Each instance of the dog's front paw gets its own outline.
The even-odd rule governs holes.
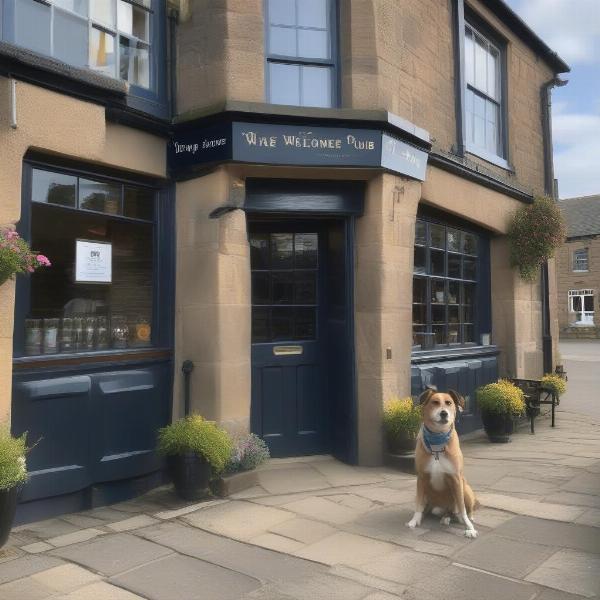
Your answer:
[[[416,527],[420,526],[421,522],[421,517],[416,515],[407,523],[406,522],[406,526],[412,529],[416,528]]]
[[[478,532],[474,529],[467,529],[464,534],[465,536],[466,537],[472,539],[477,538]]]
[[[451,517],[449,516],[445,516],[441,518],[440,523],[441,525],[445,526],[449,526],[451,521]]]

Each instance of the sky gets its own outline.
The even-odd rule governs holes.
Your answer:
[[[571,68],[571,72],[562,74],[561,78],[570,80],[564,88],[554,88],[552,98],[554,156],[555,176],[558,180],[559,196],[563,198],[600,194],[600,0],[504,0]]]

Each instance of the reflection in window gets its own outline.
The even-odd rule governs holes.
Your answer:
[[[303,106],[330,107],[334,105],[334,57],[333,32],[330,14],[332,9],[331,0],[266,0],[266,8],[268,19],[267,47],[268,99],[271,103]]]
[[[478,239],[476,235],[453,227],[418,219],[415,226],[415,237],[413,291],[413,347],[420,349],[430,349],[441,346],[475,343],[475,302],[478,274]]]

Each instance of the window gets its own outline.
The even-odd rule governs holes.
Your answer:
[[[144,347],[156,343],[153,314],[154,304],[153,295],[156,257],[154,249],[157,197],[157,192],[154,188],[111,179],[34,167],[31,171],[31,197],[30,232],[31,246],[49,256],[53,266],[33,272],[30,281],[24,327],[24,355],[31,355],[98,351]]]
[[[151,23],[152,13],[150,6],[151,0],[12,0],[14,4],[14,43],[78,67],[87,67],[111,77],[120,78],[142,88],[150,88]]]
[[[594,289],[585,289],[583,290],[571,290],[568,292],[569,324],[572,326],[594,326]]]
[[[413,299],[413,349],[431,349],[442,346],[461,345],[476,343],[479,334],[477,301],[480,276],[479,259],[483,242],[481,237],[471,232],[443,224],[418,219],[416,223],[414,255]]]
[[[335,103],[335,55],[334,30],[332,14],[334,0],[266,0],[267,26],[266,72],[267,88],[267,98],[270,103],[300,106],[321,107],[332,107]]]
[[[481,34],[469,24],[465,24],[464,60],[465,76],[465,128],[467,149],[483,157],[505,157],[503,134],[503,124],[502,55],[498,47]]]
[[[573,271],[589,271],[589,261],[588,250],[586,247],[585,249],[581,249],[573,251]]]

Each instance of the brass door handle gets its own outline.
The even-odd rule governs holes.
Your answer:
[[[283,345],[279,346],[273,346],[273,354],[277,356],[298,355],[303,354],[303,347],[299,345]]]

